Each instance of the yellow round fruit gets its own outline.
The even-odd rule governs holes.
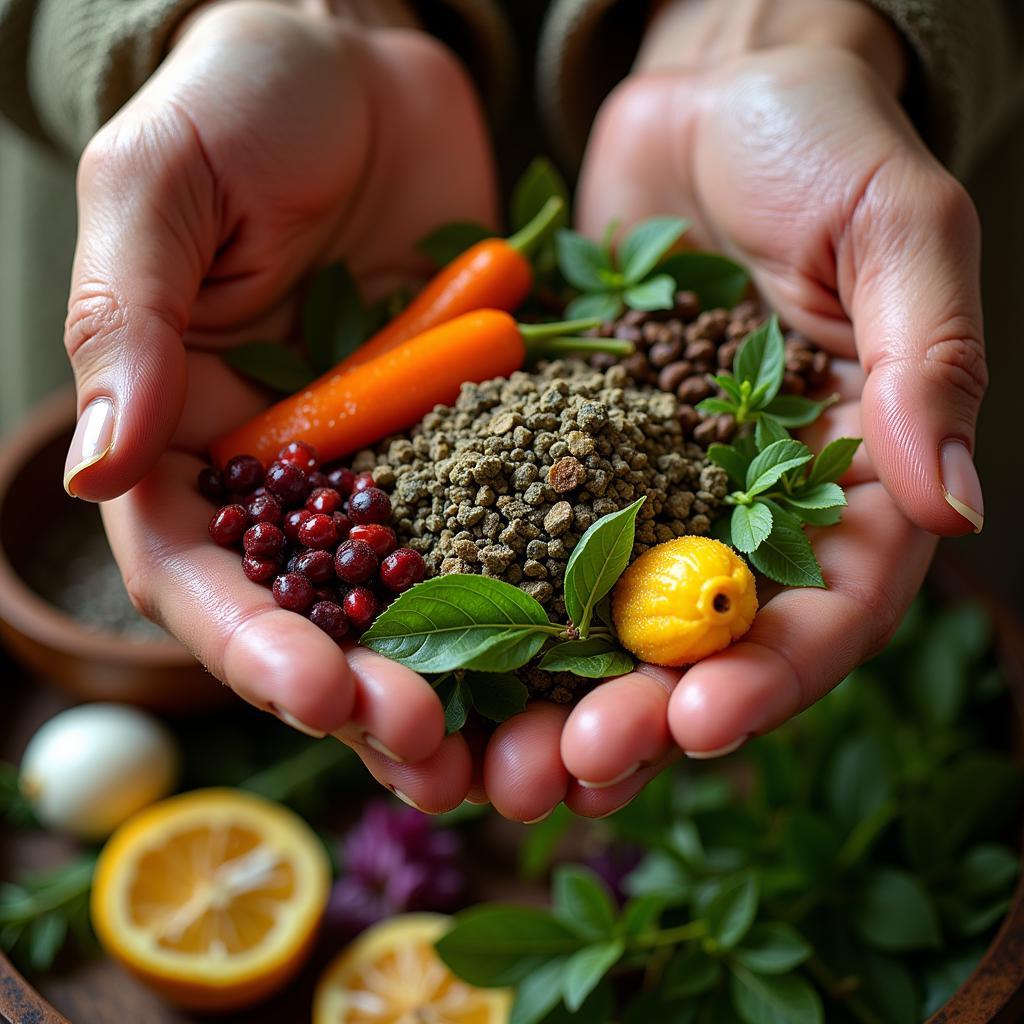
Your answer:
[[[433,945],[450,927],[450,918],[433,914],[403,914],[370,928],[340,953],[319,978],[314,1001],[313,1024],[507,1024],[513,996],[509,990],[475,988],[457,978],[438,957]]]
[[[744,560],[726,545],[706,537],[686,536],[657,545],[640,556],[626,569],[613,590],[612,618],[622,646],[642,660],[656,665],[677,666],[693,663],[728,646],[749,630],[758,606],[755,581]]]
[[[328,896],[332,872],[323,845],[310,827],[288,809],[237,789],[205,789],[166,799],[131,818],[117,830],[101,852],[95,872],[91,902],[92,922],[106,951],[163,996],[179,1005],[206,1011],[225,1011],[254,1004],[284,984],[301,966],[311,948]]]

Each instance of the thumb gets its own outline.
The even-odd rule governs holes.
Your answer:
[[[933,534],[952,535],[981,530],[984,516],[982,489],[972,458],[978,410],[987,384],[982,328],[979,277],[980,232],[974,207],[962,187],[923,154],[889,160],[876,172],[857,206],[849,227],[848,266],[852,263],[852,296],[842,298],[851,315],[860,359],[867,373],[862,409],[865,443],[884,485],[910,519]],[[849,291],[840,274],[840,293]],[[840,245],[839,267],[845,263]]]
[[[76,379],[79,418],[66,461],[64,484],[69,494],[93,501],[108,500],[128,490],[145,475],[173,436],[183,407],[186,385],[186,361],[182,338],[213,244],[214,188],[194,131],[171,114],[127,110],[100,132],[83,153],[78,175],[79,225],[64,341]]]

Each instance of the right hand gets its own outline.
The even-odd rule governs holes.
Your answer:
[[[283,340],[290,334],[298,282],[318,267],[343,258],[370,296],[425,271],[412,243],[438,224],[454,219],[495,220],[494,174],[485,129],[470,84],[449,52],[416,31],[370,30],[274,4],[231,0],[200,11],[156,74],[94,138],[82,157],[78,180],[79,227],[65,339],[76,377],[80,423],[68,462],[67,486],[78,497],[103,503],[103,516],[114,552],[135,605],[184,642],[212,673],[252,704],[354,745],[379,780],[429,810],[458,804],[470,785],[470,755],[462,736],[444,737],[443,710],[429,685],[415,673],[358,647],[345,652],[307,620],[277,608],[269,591],[247,581],[236,554],[213,546],[206,533],[212,507],[196,492],[195,477],[208,442],[262,408],[267,396],[244,383],[223,364],[218,352],[241,340]]]

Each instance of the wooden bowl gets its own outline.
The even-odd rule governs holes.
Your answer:
[[[163,712],[179,713],[206,709],[223,701],[226,692],[179,642],[170,637],[139,638],[88,628],[43,597],[26,582],[25,571],[49,525],[68,517],[99,519],[99,508],[66,496],[62,486],[64,460],[75,422],[74,392],[64,389],[36,406],[17,430],[0,444],[0,634],[13,656],[39,676],[83,700],[121,700]]]

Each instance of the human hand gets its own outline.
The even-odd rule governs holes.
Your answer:
[[[986,382],[978,285],[978,227],[969,198],[928,152],[894,99],[902,78],[901,46],[890,26],[866,5],[843,0],[724,4],[689,1],[665,7],[650,29],[639,69],[604,103],[589,142],[576,204],[581,231],[597,239],[611,220],[627,225],[655,214],[683,214],[694,222],[688,241],[730,254],[751,269],[760,292],[784,320],[833,353],[839,403],[804,438],[817,449],[836,436],[864,436],[866,444],[844,481],[850,503],[840,526],[810,534],[829,589],[762,590],[762,608],[744,640],[684,672],[648,666],[597,688],[572,711],[540,703],[498,729],[486,753],[484,772],[487,794],[500,811],[519,820],[537,818],[562,799],[577,813],[602,816],[627,802],[680,749],[695,758],[725,753],[813,703],[886,642],[921,583],[936,544],[934,534],[957,535],[981,526],[981,490],[971,462],[976,414]],[[749,51],[759,32],[765,49]]]
[[[360,648],[343,652],[309,621],[277,608],[268,590],[254,586],[240,573],[236,555],[209,544],[206,528],[212,509],[195,491],[196,474],[208,441],[255,413],[267,400],[225,367],[217,352],[240,340],[284,340],[290,333],[296,286],[312,269],[343,257],[369,295],[423,272],[412,244],[436,224],[457,218],[494,221],[494,178],[484,127],[470,85],[449,53],[416,31],[374,31],[279,5],[231,1],[198,13],[154,77],[87,147],[78,173],[79,229],[66,333],[82,414],[65,481],[76,496],[103,502],[103,520],[135,605],[181,639],[214,674],[249,701],[313,732],[334,732],[368,756],[374,744],[409,762],[443,766],[457,793],[440,784],[428,794],[374,766],[377,776],[431,809],[457,804],[468,786],[469,757],[461,737],[444,740],[443,713],[428,683],[404,668]]]

